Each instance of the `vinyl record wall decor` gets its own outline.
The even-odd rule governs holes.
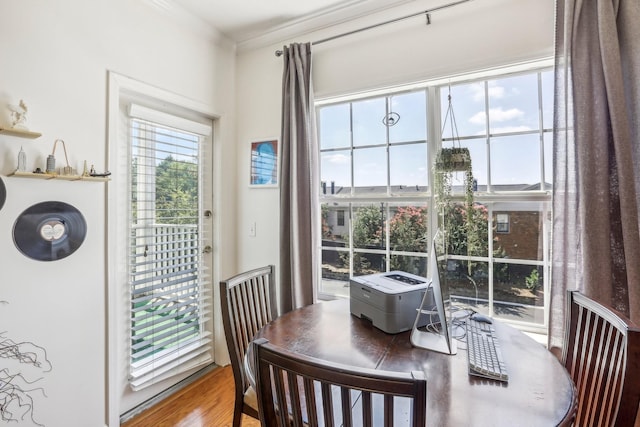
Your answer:
[[[80,247],[84,240],[86,233],[86,222],[80,211],[67,203],[56,201],[48,201],[33,205],[20,214],[14,225],[13,232],[13,237],[16,247],[27,257],[41,261],[53,261],[62,259],[70,255]]]
[[[0,210],[2,209],[5,203],[6,199],[6,188],[4,183],[2,179],[0,177]]]

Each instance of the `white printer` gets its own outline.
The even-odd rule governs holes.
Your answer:
[[[425,303],[425,307],[435,306],[429,279],[401,271],[386,272],[354,277],[350,281],[350,310],[351,314],[364,319],[370,320],[374,326],[387,333],[394,334],[412,329],[417,315],[417,309],[421,305],[424,293],[428,293]],[[426,320],[421,323],[417,326],[426,325]]]

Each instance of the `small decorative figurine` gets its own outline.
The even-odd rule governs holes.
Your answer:
[[[111,175],[112,174],[108,171],[107,171],[100,173],[96,172],[94,165],[91,165],[91,167],[89,175],[93,177],[107,177]]]

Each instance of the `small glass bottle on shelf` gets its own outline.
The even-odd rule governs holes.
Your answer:
[[[21,172],[26,172],[26,153],[24,152],[22,146],[18,154],[18,159],[17,170]]]

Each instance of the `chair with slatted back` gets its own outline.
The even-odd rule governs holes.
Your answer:
[[[569,291],[567,297],[567,320],[562,360],[576,387],[578,404],[574,422],[574,426],[623,427],[633,427],[640,399],[640,329],[629,320],[614,310],[592,300],[577,291]]]
[[[258,412],[255,391],[250,385],[244,367],[244,358],[249,344],[259,329],[272,320],[275,315],[274,284],[274,266],[270,265],[242,273],[220,282],[220,288],[223,324],[235,382],[235,400],[233,420],[233,427],[240,427],[242,413],[258,419]]]
[[[426,409],[427,385],[423,372],[392,372],[369,369],[361,369],[320,360],[291,352],[271,344],[264,337],[254,341],[252,352],[261,425],[270,427],[337,426],[401,426],[424,427],[426,423]]]

